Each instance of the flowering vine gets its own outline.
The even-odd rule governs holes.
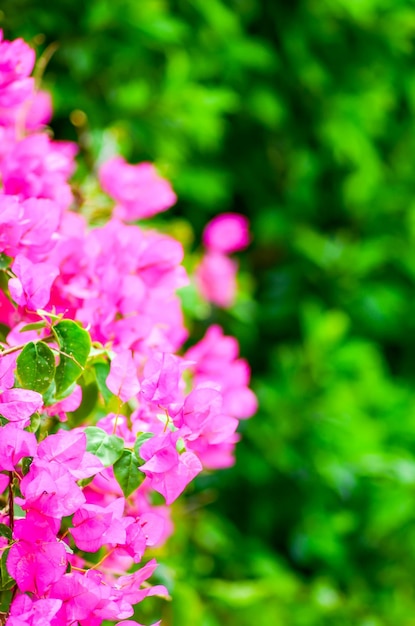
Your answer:
[[[105,619],[121,626],[133,623],[134,606],[150,595],[169,596],[166,587],[147,583],[158,565],[146,556],[147,549],[162,544],[172,530],[168,508],[202,469],[220,469],[232,464],[239,420],[252,416],[256,409],[256,399],[249,387],[250,372],[247,363],[239,357],[236,339],[224,336],[220,326],[212,326],[201,341],[183,353],[187,333],[177,292],[189,279],[182,265],[183,249],[177,240],[136,223],[169,208],[177,199],[169,183],[158,175],[152,164],[128,165],[120,156],[103,163],[97,174],[102,188],[114,202],[111,217],[102,225],[91,228],[83,212],[76,209],[69,179],[75,168],[76,144],[52,140],[44,128],[51,118],[50,97],[37,89],[31,75],[36,57],[24,40],[4,41],[0,32],[0,318],[2,337],[0,344],[0,624],[8,626],[99,626]],[[227,307],[234,299],[236,264],[226,256],[249,244],[248,225],[244,217],[231,214],[214,219],[203,234],[207,255],[196,273],[202,294],[210,301]],[[224,288],[217,288],[217,266],[228,267]],[[162,495],[165,505],[154,505],[154,491]]]

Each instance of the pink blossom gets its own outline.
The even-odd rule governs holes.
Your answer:
[[[4,470],[13,471],[20,460],[24,457],[34,456],[36,454],[37,444],[36,438],[34,434],[23,430],[12,423],[9,423],[0,428],[0,470]]]
[[[160,515],[154,512],[148,512],[140,515],[140,523],[145,537],[146,543],[149,546],[155,547],[160,545],[166,534],[166,519]]]
[[[0,354],[0,391],[12,388],[14,385],[14,372],[16,365],[17,353],[14,353],[4,355]]]
[[[32,131],[38,130],[50,122],[52,115],[52,102],[51,95],[47,92],[41,90],[35,92],[32,98],[29,102],[29,106],[25,113],[25,124],[26,128]]]
[[[121,521],[124,507],[124,500],[121,498],[111,503],[106,507],[86,503],[77,510],[73,518],[73,526],[71,533],[78,548],[85,551],[92,552],[96,551],[105,544],[124,544],[126,540],[126,532]]]
[[[223,373],[224,369],[220,364],[229,364],[237,358],[239,353],[239,348],[237,340],[233,337],[225,336],[221,327],[217,325],[213,325],[208,328],[204,337],[196,344],[187,351],[186,358],[196,363],[197,372],[203,372],[209,374],[219,374]]]
[[[93,578],[85,576],[75,571],[66,574],[50,588],[50,596],[61,600],[62,604],[60,609],[57,614],[57,618],[56,623],[60,626],[79,623],[86,624],[90,622],[83,622],[92,616],[96,608],[100,605],[104,591],[99,583],[95,582]]]
[[[180,264],[183,259],[184,254],[182,245],[170,237],[163,235],[153,233],[146,237],[142,249],[137,257],[137,269],[141,278],[147,286],[153,289],[162,288],[171,290],[180,288],[188,284],[187,276],[184,269]]]
[[[202,470],[202,466],[199,460],[195,454],[189,451],[179,454],[176,449],[176,443],[179,433],[166,433],[168,434],[156,436],[148,440],[141,446],[140,455],[146,462],[139,469],[145,473],[150,482],[152,489],[162,494],[166,500],[166,504],[171,504],[182,492],[191,480]]]
[[[53,248],[58,238],[57,232],[61,217],[61,210],[59,206],[49,199],[37,198],[30,198],[22,202],[23,214],[23,230],[20,242],[20,248],[24,247],[27,255],[32,261],[43,260],[48,252]]]
[[[141,395],[148,401],[154,402],[164,406],[177,400],[180,395],[181,381],[182,371],[186,368],[187,364],[178,357],[168,353],[155,353],[147,362],[144,369],[144,377],[141,383]]]
[[[18,255],[12,265],[12,269],[16,277],[9,280],[9,289],[12,297],[16,303],[29,309],[35,311],[44,307],[48,304],[50,297],[50,292],[52,284],[59,273],[58,269],[48,263],[33,263],[22,255]]]
[[[159,585],[142,589],[140,587],[154,572],[157,567],[156,559],[151,559],[145,566],[133,573],[119,577],[114,586],[118,597],[121,602],[121,607],[126,604],[134,605],[142,601],[145,597],[153,595],[159,595],[169,598],[168,590],[163,585]]]
[[[223,412],[241,419],[250,417],[256,412],[258,404],[256,396],[248,386],[250,381],[250,369],[246,361],[238,358],[239,348],[236,338],[224,336],[222,329],[215,325],[210,327],[201,341],[187,351],[185,358],[196,363],[192,368],[195,373],[195,384],[206,386],[210,384],[219,385],[223,400]]]
[[[0,252],[10,255],[15,255],[18,250],[18,245],[22,235],[24,222],[23,221],[23,207],[16,196],[12,196],[0,195]]]
[[[32,78],[28,78],[33,68],[35,60],[35,52],[21,39],[17,39],[11,42],[3,40],[3,34],[0,30],[0,107],[9,108],[20,104],[30,97],[33,91],[34,81]]]
[[[20,486],[21,491],[25,499],[21,505],[23,509],[31,509],[43,512],[52,517],[60,518],[75,513],[85,501],[85,497],[69,470],[61,463],[40,459],[36,459],[31,465],[29,471],[22,480]]]
[[[241,214],[233,213],[224,213],[216,217],[209,222],[205,228],[203,234],[203,243],[209,250],[224,253],[230,253],[235,252],[244,248],[249,244],[249,223],[247,218]]]
[[[97,457],[86,451],[86,436],[84,432],[80,430],[74,430],[68,431],[60,430],[58,433],[50,435],[40,442],[38,449],[38,458],[43,461],[52,462],[62,464],[65,468],[76,480],[92,476],[102,470],[103,466]]]
[[[144,555],[145,549],[148,544],[143,529],[141,520],[138,518],[127,518],[123,518],[123,522],[125,530],[125,541],[118,541],[117,552],[120,554],[126,554],[132,557],[132,558],[135,563],[139,563]]]
[[[10,548],[7,560],[7,568],[11,576],[15,579],[20,591],[24,592],[29,591],[40,596],[44,595],[51,584],[60,580],[66,570],[67,562],[65,547],[53,537],[51,541],[36,532],[38,528],[32,523],[30,537],[26,531],[28,520],[19,520],[15,525],[13,536],[16,541]],[[24,532],[21,538],[21,528]]]
[[[31,416],[43,406],[43,399],[40,393],[34,391],[16,388],[17,389],[8,389],[0,394],[0,414],[8,420],[17,423],[22,429],[29,425]]]
[[[10,615],[5,626],[51,626],[51,622],[62,605],[62,601],[58,599],[48,598],[33,599],[25,594],[16,596],[11,605],[10,610]]]
[[[135,165],[127,164],[122,157],[114,157],[102,165],[99,172],[99,178],[103,189],[119,203],[115,209],[115,215],[127,221],[133,221],[137,219],[148,218],[171,207],[176,201],[176,197],[168,181],[159,176],[154,166],[150,163],[143,163]]]
[[[237,263],[220,252],[213,251],[205,254],[196,271],[196,283],[201,294],[204,298],[220,307],[226,308],[232,305],[236,296],[236,283]]]
[[[72,203],[72,193],[66,179],[71,175],[74,169],[74,157],[77,151],[75,144],[68,142],[58,142],[50,140],[46,134],[39,133],[27,136],[15,144],[10,151],[6,154],[0,167],[5,193],[11,195],[18,195],[21,199],[30,198],[48,198],[55,201],[62,209],[67,208]]]
[[[135,364],[130,349],[117,354],[111,361],[110,372],[106,380],[107,386],[114,394],[118,396],[125,402],[129,400],[137,394],[140,389],[140,385],[138,381]]]

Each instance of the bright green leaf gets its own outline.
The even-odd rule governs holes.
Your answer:
[[[45,328],[48,324],[44,321],[40,321],[38,322],[30,323],[25,325],[19,329],[19,332],[23,332],[31,330],[39,330]]]
[[[17,359],[17,377],[22,387],[42,393],[46,391],[50,385],[55,375],[55,357],[51,349],[43,342],[40,341],[35,343],[31,342],[24,347]]]
[[[71,426],[80,423],[92,413],[96,405],[98,396],[98,388],[96,383],[94,380],[85,385],[84,380],[84,376],[80,382],[82,389],[82,402],[78,409],[70,413],[70,417],[69,418]]]
[[[0,270],[7,269],[11,264],[13,260],[12,257],[10,257],[4,254],[5,253],[0,253]]]
[[[138,468],[139,462],[132,450],[127,449],[123,451],[122,455],[114,465],[114,474],[125,496],[127,497],[135,490],[136,490],[143,481],[145,476]]]
[[[42,419],[39,413],[36,412],[31,416],[30,420],[30,424],[28,428],[29,432],[35,433],[37,432],[42,423]]]
[[[14,587],[15,581],[9,574],[6,566],[7,556],[8,558],[9,548],[3,552],[0,562],[0,590],[8,590]]]
[[[74,384],[82,373],[88,357],[91,345],[90,334],[75,322],[71,320],[63,320],[53,327],[53,331],[58,340],[60,349],[60,362],[56,369],[56,374],[55,378],[56,386],[56,394],[57,398],[62,398],[69,387]]]
[[[140,455],[140,449],[143,443],[153,437],[153,433],[144,432],[139,435],[136,439],[135,443],[134,444],[134,452],[135,454],[139,459]]]
[[[2,537],[6,537],[11,540],[12,538],[12,532],[9,526],[5,525],[7,524],[0,523],[0,536]]]
[[[98,387],[100,392],[103,397],[105,403],[108,403],[113,395],[106,385],[106,380],[108,376],[110,369],[110,364],[107,362],[102,362],[100,361],[93,364],[95,370]]]
[[[108,467],[114,464],[122,455],[124,447],[124,443],[123,439],[115,435],[108,435],[105,431],[100,428],[91,426],[85,429],[85,433],[87,437],[87,450],[97,456],[104,466]]]

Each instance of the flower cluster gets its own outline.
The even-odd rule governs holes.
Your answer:
[[[168,508],[200,471],[232,465],[238,420],[252,416],[256,409],[256,399],[249,387],[249,365],[239,357],[236,339],[224,336],[220,327],[212,325],[204,338],[185,353],[181,351],[187,336],[177,290],[187,284],[182,245],[172,238],[135,222],[169,208],[177,200],[169,183],[158,175],[152,164],[129,165],[118,156],[101,165],[98,176],[102,188],[115,202],[111,218],[103,225],[91,229],[85,216],[73,206],[73,194],[68,180],[75,168],[76,144],[52,140],[44,130],[51,115],[50,97],[37,90],[31,74],[35,60],[34,52],[23,40],[4,41],[0,33],[0,320],[5,332],[0,347],[0,536],[0,592],[9,609],[0,618],[8,626],[99,626],[104,620],[133,625],[134,606],[150,595],[169,596],[166,587],[146,582],[158,566],[145,552],[163,542],[172,530]],[[248,244],[247,224],[242,216],[229,215],[211,223],[204,234],[210,257],[230,261],[226,255]],[[165,504],[155,504],[155,491],[163,497]],[[210,275],[211,290],[216,279]]]
[[[238,265],[236,261],[230,258],[229,254],[243,249],[249,244],[249,226],[247,218],[241,215],[233,213],[219,215],[206,225],[203,235],[203,241],[206,251],[197,269],[196,278],[198,288],[204,298],[220,307],[226,308],[232,305],[235,300],[237,289],[236,277],[238,269]]]

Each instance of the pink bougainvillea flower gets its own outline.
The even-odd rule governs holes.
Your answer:
[[[14,385],[14,370],[16,366],[17,353],[10,353],[12,354],[0,355],[0,391],[12,388]]]
[[[155,353],[147,362],[144,368],[144,376],[141,385],[141,395],[148,401],[154,402],[165,406],[170,403],[177,401],[181,387],[181,374],[188,364],[175,355],[167,353]]]
[[[178,430],[176,433],[169,432],[165,434],[153,437],[145,442],[140,449],[140,455],[146,462],[138,468],[145,473],[150,482],[151,488],[163,495],[167,504],[171,504],[183,491],[192,479],[203,469],[199,459],[193,452],[187,451],[179,454],[176,448],[176,444],[179,434]]]
[[[111,503],[106,507],[86,503],[77,510],[73,518],[73,526],[71,533],[78,548],[85,551],[92,552],[96,551],[105,544],[124,544],[126,540],[126,531],[121,521],[125,503],[123,497]]]
[[[101,461],[94,455],[86,451],[86,436],[84,432],[80,430],[74,430],[68,431],[60,430],[58,433],[50,435],[40,442],[38,449],[38,458],[44,461],[53,462],[64,465],[65,469],[76,479],[86,478],[94,475],[103,469]]]
[[[23,509],[33,509],[55,518],[60,518],[75,513],[85,501],[85,497],[72,474],[63,464],[43,459],[35,459],[28,472],[21,481],[20,486],[24,499],[21,505]]]
[[[236,296],[236,283],[237,263],[220,252],[213,251],[205,254],[196,270],[196,284],[201,294],[206,300],[215,304],[220,307],[226,308],[232,305]]]
[[[52,117],[52,99],[50,93],[41,90],[35,92],[32,98],[29,102],[29,106],[25,112],[25,125],[28,130],[33,131],[37,130],[49,123]]]
[[[165,235],[152,233],[151,236],[147,236],[143,244],[142,249],[137,257],[137,269],[141,278],[147,286],[153,290],[158,288],[162,288],[172,290],[182,287],[188,284],[187,276],[184,268],[179,264],[183,261],[184,252],[181,243]]]
[[[17,423],[22,429],[29,425],[31,416],[43,406],[43,398],[38,392],[17,388],[15,389],[8,389],[0,394],[0,414],[8,420]]]
[[[16,277],[9,280],[9,288],[11,296],[16,303],[33,311],[43,308],[48,304],[50,297],[50,291],[53,282],[59,274],[59,270],[54,266],[48,263],[33,263],[28,259],[22,255],[18,255],[12,265],[12,269]]]
[[[196,363],[197,372],[201,372],[209,374],[221,374],[227,367],[220,367],[220,363],[226,363],[226,366],[237,358],[239,353],[239,348],[237,340],[233,337],[225,336],[221,327],[215,324],[209,327],[204,337],[187,351],[186,358]]]
[[[166,598],[170,598],[168,591],[163,585],[149,586],[141,590],[140,587],[154,572],[157,567],[157,562],[153,558],[145,566],[133,573],[124,576],[120,576],[114,585],[121,607],[126,604],[133,605],[139,603],[147,596],[158,595]]]
[[[27,594],[17,594],[11,605],[9,616],[6,622],[7,626],[51,626],[51,621],[56,615],[62,604],[62,600],[50,598],[31,599]]]
[[[3,33],[0,29],[0,108],[10,109],[20,104],[30,97],[33,92],[34,84],[34,79],[29,77],[35,62],[35,52],[28,44],[21,39],[17,39],[11,42],[3,40]]]
[[[24,224],[24,212],[23,207],[16,196],[8,196],[0,194],[0,252],[13,256],[18,253],[18,246],[23,232]]]
[[[64,575],[67,565],[67,557],[64,545],[56,539],[55,533],[49,524],[38,524],[38,518],[29,511],[26,519],[17,520],[14,526],[13,535],[14,542],[10,549],[7,561],[7,568],[10,575],[15,579],[20,591],[25,592],[29,591],[39,596],[43,596],[52,583],[57,582]]]
[[[126,221],[131,221],[150,217],[169,208],[175,203],[177,198],[171,187],[170,183],[159,175],[152,163],[142,163],[135,165],[130,165],[121,157],[114,157],[102,165],[99,172],[99,178],[103,189],[118,203],[115,209],[115,215]]]
[[[30,198],[22,202],[23,213],[23,230],[20,242],[20,248],[25,249],[25,255],[29,257],[32,261],[39,261],[44,259],[46,255],[54,246],[58,238],[57,233],[61,215],[61,210],[59,206],[49,199],[37,198]]]
[[[185,358],[194,362],[192,369],[195,375],[195,384],[206,386],[210,383],[215,383],[219,386],[223,400],[223,412],[239,419],[244,419],[252,416],[257,411],[258,403],[256,396],[248,386],[250,381],[250,369],[248,363],[243,359],[238,359],[239,347],[235,338],[224,336],[223,331],[219,326],[213,325],[208,330],[204,338],[198,343],[187,351]]]
[[[156,547],[162,543],[166,535],[166,519],[155,511],[144,513],[140,515],[140,523],[142,527],[147,545]]]
[[[5,193],[11,195],[18,195],[21,199],[30,198],[48,198],[55,201],[62,209],[67,209],[73,199],[72,192],[67,180],[74,170],[74,160],[77,150],[76,144],[69,142],[61,142],[53,141],[45,133],[38,133],[24,137],[8,151],[0,165],[0,169]]]
[[[247,218],[241,214],[233,213],[224,213],[216,217],[209,222],[205,228],[203,234],[203,244],[210,250],[225,253],[227,254],[241,250],[249,244],[249,223]]]
[[[222,395],[217,389],[209,388],[200,388],[192,390],[186,398],[183,407],[183,421],[191,430],[196,432],[206,424],[212,417],[221,413],[222,407]]]
[[[131,556],[135,563],[139,563],[144,555],[145,549],[148,544],[143,528],[141,520],[138,518],[123,518],[126,534],[125,542],[122,545],[119,541],[118,550],[119,552],[123,552]]]
[[[37,444],[36,438],[34,434],[21,429],[12,422],[0,427],[0,470],[4,470],[13,471],[20,460],[24,457],[34,456],[36,454]]]
[[[92,577],[74,571],[66,574],[58,581],[52,585],[50,592],[50,596],[61,600],[62,604],[57,614],[56,623],[60,626],[72,625],[79,623],[89,625],[101,624],[103,620],[95,621],[91,619],[95,610],[101,602],[102,598],[102,590]]]
[[[136,370],[137,369],[132,356],[131,350],[127,350],[118,353],[111,361],[110,372],[106,380],[106,384],[112,393],[119,397],[125,402],[129,400],[137,394],[140,389],[140,385],[138,381]]]

